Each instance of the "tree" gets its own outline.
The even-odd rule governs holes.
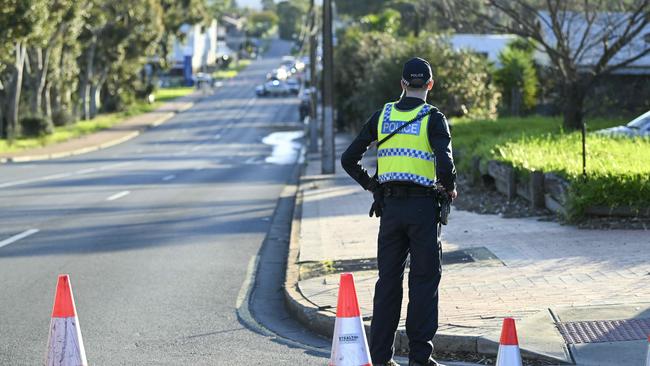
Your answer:
[[[370,14],[365,16],[360,19],[360,22],[364,30],[369,31],[377,31],[392,34],[396,33],[399,30],[400,26],[401,17],[400,13],[393,9],[385,9],[382,13],[378,14]]]
[[[248,17],[246,23],[246,32],[248,36],[255,37],[261,37],[275,26],[277,25],[278,21],[278,16],[274,12],[270,11],[263,11],[259,12],[252,12]]]
[[[535,105],[538,86],[538,81],[533,56],[534,49],[531,48],[526,44],[519,42],[515,43],[513,42],[503,51],[499,55],[500,68],[495,73],[495,82],[501,88],[504,102],[509,107],[511,115],[520,115],[523,110],[531,110]]]
[[[262,7],[263,11],[268,11],[275,12],[277,8],[274,0],[261,0]]]
[[[308,8],[308,4],[303,0],[285,0],[277,4],[277,13],[279,20],[278,25],[280,38],[290,40],[296,39],[299,35],[303,27],[306,23],[306,17]]]
[[[4,91],[0,97],[2,97],[0,108],[5,111],[4,116],[0,113],[2,136],[9,139],[15,138],[18,128],[18,114],[23,82],[24,69],[27,58],[27,45],[32,38],[34,34],[38,34],[47,10],[47,2],[42,0],[27,1],[23,0],[1,0],[0,5],[0,26],[3,30],[0,34],[0,68],[2,72],[0,81]]]
[[[29,94],[29,108],[32,115],[48,115],[50,109],[46,106],[44,106],[42,101],[44,96],[50,68],[51,55],[63,34],[67,32],[77,19],[79,11],[79,6],[80,2],[72,0],[55,0],[48,3],[48,12],[43,18],[38,32],[32,32],[31,37],[31,41],[27,49],[27,82]]]
[[[540,50],[547,55],[551,66],[555,72],[557,85],[561,87],[564,127],[569,130],[579,129],[582,125],[584,112],[583,107],[586,95],[594,83],[606,75],[632,64],[650,53],[650,48],[644,39],[650,32],[650,0],[549,0],[545,1],[517,0],[487,0],[489,12],[480,12],[470,7],[464,7],[464,12],[471,13],[494,31],[514,34],[533,40]]]

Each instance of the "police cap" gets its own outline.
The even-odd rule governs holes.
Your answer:
[[[432,73],[430,65],[427,61],[423,59],[418,57],[414,57],[407,61],[404,65],[402,74],[402,78],[405,83],[408,87],[416,88],[420,88],[425,86],[432,78]]]

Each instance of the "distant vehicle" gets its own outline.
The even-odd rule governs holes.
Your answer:
[[[294,79],[288,79],[286,82],[287,87],[292,94],[297,95],[300,91],[300,84],[298,80]]]
[[[286,80],[290,75],[289,70],[282,66],[277,69],[275,69],[271,72],[267,74],[267,79],[270,80],[275,80],[273,79],[280,80]]]
[[[597,131],[596,132],[597,134],[611,136],[635,137],[644,136],[650,136],[650,110],[625,125],[613,127]]]
[[[280,80],[270,80],[264,84],[257,86],[255,91],[258,96],[285,96],[290,94],[291,92],[287,86],[286,83]]]

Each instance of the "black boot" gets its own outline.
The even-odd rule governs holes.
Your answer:
[[[410,360],[409,362],[409,366],[445,366],[442,364],[440,364],[433,359],[434,358],[430,358],[424,363],[422,363],[414,360]]]

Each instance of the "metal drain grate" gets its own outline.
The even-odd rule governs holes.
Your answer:
[[[556,324],[565,341],[569,344],[612,342],[642,340],[646,339],[650,333],[650,318],[642,318],[638,319],[595,321],[561,322]]]

